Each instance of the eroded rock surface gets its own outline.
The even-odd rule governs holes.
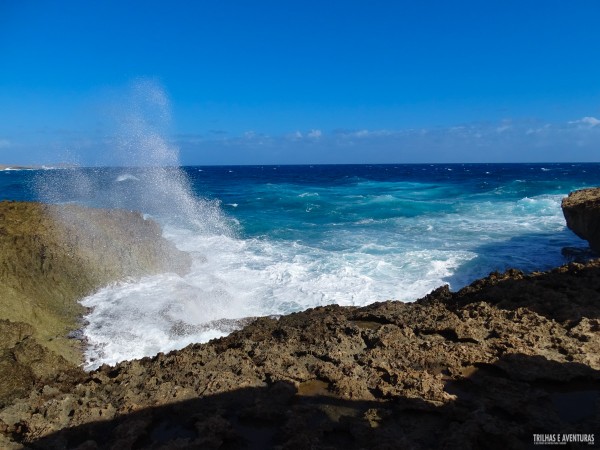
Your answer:
[[[600,188],[591,188],[571,192],[562,202],[562,207],[567,225],[575,234],[589,242],[590,246],[595,252],[600,253]]]
[[[146,220],[138,213],[119,210],[98,210],[73,205],[55,206],[23,202],[0,202],[0,385],[0,407],[38,384],[47,382],[59,374],[75,370],[81,359],[80,342],[66,337],[69,332],[79,327],[83,309],[76,301],[107,284],[127,277],[168,271],[185,272],[191,263],[188,255],[179,251],[170,243],[162,238],[160,228],[154,221]]]
[[[262,318],[224,338],[156,357],[107,366],[73,380],[55,381],[37,389],[0,412],[0,446],[23,445],[33,449],[234,448],[341,448],[418,449],[441,448],[532,448],[534,433],[596,433],[597,440],[600,421],[600,260],[584,264],[571,264],[550,272],[527,275],[517,271],[491,275],[454,294],[442,287],[416,303],[384,302],[361,308],[330,306],[275,318]]]

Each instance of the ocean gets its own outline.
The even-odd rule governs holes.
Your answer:
[[[165,237],[193,256],[193,264],[189,275],[164,274],[129,280],[106,287],[81,301],[89,310],[83,332],[87,340],[86,369],[164,352],[225,335],[237,326],[234,320],[252,316],[280,315],[328,304],[359,306],[390,299],[411,302],[447,283],[454,291],[494,271],[516,268],[527,272],[544,270],[570,261],[563,247],[586,248],[587,244],[566,228],[559,202],[571,191],[600,184],[600,164],[440,164],[253,166],[71,168],[48,170],[0,170],[0,199],[35,200],[53,203],[75,202],[91,206],[137,210],[162,224]]]

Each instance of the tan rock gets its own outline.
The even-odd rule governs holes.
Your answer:
[[[573,232],[583,239],[587,240],[594,251],[600,253],[600,188],[589,188],[571,192],[567,197],[562,200],[562,207],[567,225]]]
[[[81,342],[67,337],[68,333],[80,327],[84,310],[77,300],[107,284],[128,277],[167,271],[185,272],[190,264],[189,255],[179,251],[170,243],[162,238],[160,227],[154,222],[143,218],[139,213],[117,210],[99,210],[72,205],[56,206],[35,203],[2,201],[0,205],[0,380],[0,407],[12,399],[27,393],[35,384],[44,384],[59,373],[68,373],[74,375],[81,360]]]

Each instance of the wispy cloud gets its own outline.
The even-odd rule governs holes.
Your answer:
[[[229,130],[207,130],[169,136],[169,144],[180,149],[182,164],[274,164],[329,163],[480,162],[505,162],[600,161],[600,119],[592,116],[552,123],[533,119],[525,120],[509,119],[492,122],[466,123],[445,127],[382,129],[370,129],[366,128],[325,130],[321,128],[295,129],[277,134],[270,134],[257,130],[236,133]],[[27,143],[27,147],[36,148],[46,161],[52,152],[58,153],[67,149],[80,154],[82,163],[103,164],[99,155],[107,154],[116,146],[115,136],[97,134],[82,136],[62,134],[52,139],[46,136],[43,141]],[[0,137],[0,149],[21,148],[24,142]]]
[[[374,130],[362,129],[360,130],[337,130],[334,132],[338,137],[349,138],[359,138],[357,139],[366,138],[377,138],[386,137],[404,134],[414,131],[410,129],[408,130],[392,131],[383,129],[379,130]]]
[[[573,124],[578,125],[584,127],[595,127],[599,125],[600,125],[600,119],[591,116],[587,116],[577,120],[568,122],[570,123],[568,124]]]
[[[321,138],[323,136],[323,132],[318,129],[312,129],[307,132],[302,132],[298,130],[293,132],[284,134],[285,139],[296,142],[300,141],[304,139],[308,139],[313,140]]]
[[[508,131],[512,129],[512,122],[509,120],[504,120],[500,125],[496,127],[496,132],[499,133],[503,133]]]
[[[4,139],[0,138],[0,149],[4,149],[8,148],[12,146],[10,141],[8,139]]]
[[[575,120],[551,123],[531,119],[527,120],[508,119],[494,122],[469,123],[446,127],[392,129],[338,129],[327,132],[320,129],[305,131],[296,130],[278,135],[267,135],[256,132],[248,132],[236,138],[230,135],[224,140],[231,152],[229,162],[234,162],[239,155],[249,158],[242,163],[326,163],[346,162],[350,163],[371,162],[376,163],[397,162],[501,162],[538,161],[542,162],[561,161],[596,161],[600,152],[600,119],[588,116]],[[214,150],[217,143],[215,139],[210,149]]]
[[[304,136],[302,132],[298,130],[297,130],[294,132],[288,133],[284,135],[284,137],[286,140],[293,141],[299,141],[304,138]]]
[[[255,144],[263,144],[271,141],[271,137],[267,134],[251,130],[243,133],[242,138],[246,141]],[[232,139],[237,140],[235,137]]]

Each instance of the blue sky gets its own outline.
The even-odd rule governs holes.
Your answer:
[[[0,164],[29,164],[71,161],[87,164],[113,164],[122,111],[131,109],[131,91],[142,82],[164,90],[169,102],[170,120],[158,126],[165,140],[180,151],[182,164],[382,163],[439,162],[600,161],[600,4],[597,0],[443,1],[162,1],[103,2],[0,0]]]

